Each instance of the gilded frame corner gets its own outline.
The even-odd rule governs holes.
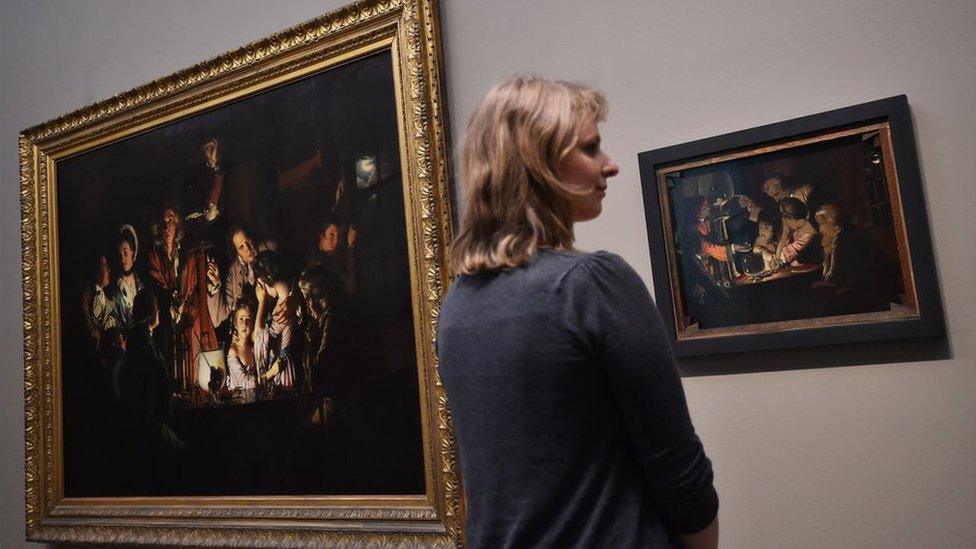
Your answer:
[[[26,528],[29,541],[171,545],[276,547],[335,545],[460,546],[463,538],[464,500],[452,423],[437,371],[435,336],[439,308],[449,280],[446,250],[452,231],[449,188],[447,123],[442,80],[443,68],[436,0],[363,0],[163,78],[23,131],[19,139],[24,311]],[[65,498],[62,485],[60,423],[59,291],[57,265],[56,164],[59,160],[386,48],[392,52],[403,173],[420,395],[426,493],[419,496],[379,496],[151,498]]]

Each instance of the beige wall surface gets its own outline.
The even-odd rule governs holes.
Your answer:
[[[940,359],[908,362],[887,344],[855,352],[848,349],[780,354],[785,365],[798,360],[806,368],[758,373],[685,378],[693,418],[714,464],[721,498],[722,546],[731,548],[802,547],[971,547],[976,539],[976,316],[976,191],[976,62],[976,3],[972,1],[750,0],[735,2],[538,0],[534,2],[442,0],[448,103],[456,148],[468,117],[491,84],[516,71],[579,81],[604,89],[612,110],[602,127],[605,147],[620,164],[620,174],[611,184],[602,217],[579,227],[579,247],[619,252],[650,284],[651,273],[636,157],[638,152],[904,93],[911,103],[948,328],[950,352]],[[0,139],[0,319],[2,323],[0,383],[1,547],[24,547],[23,497],[23,415],[17,131],[167,74],[337,7],[341,1],[190,0],[2,0],[0,44],[2,120]]]

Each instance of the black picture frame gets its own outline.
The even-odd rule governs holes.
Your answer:
[[[656,302],[660,310],[676,356],[682,357],[917,338],[937,338],[945,335],[944,314],[929,227],[909,105],[905,94],[888,98],[681,144],[643,152],[638,155]],[[789,322],[738,325],[727,329],[694,331],[684,324],[688,317],[682,314],[682,278],[676,257],[676,232],[672,227],[673,205],[663,175],[677,166],[712,166],[737,158],[747,158],[801,146],[834,135],[851,135],[868,126],[879,127],[887,140],[883,157],[889,183],[893,232],[900,232],[896,239],[906,292],[914,298],[910,313],[899,318],[870,315],[818,318],[794,319]]]

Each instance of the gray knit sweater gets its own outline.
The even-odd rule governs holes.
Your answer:
[[[483,275],[459,277],[448,292],[441,312],[438,331],[440,368],[456,430],[468,505],[466,533],[469,547],[669,547],[672,534],[698,532],[712,521],[719,507],[710,463],[690,421],[682,386],[659,314],[641,279],[620,257],[606,252],[589,253],[542,250],[524,267]]]

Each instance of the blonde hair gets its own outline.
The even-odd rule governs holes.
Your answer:
[[[238,313],[242,311],[248,311],[252,316],[252,322],[255,311],[255,306],[250,302],[245,300],[237,304],[231,315],[230,331],[231,339],[231,346],[235,347],[241,343],[246,343],[250,340],[238,332],[237,327],[237,321]]]
[[[492,89],[470,120],[461,156],[461,178],[467,205],[467,211],[452,250],[452,267],[456,274],[470,274],[495,271],[524,264],[542,246],[571,249],[574,239],[569,192],[561,182],[558,170],[559,163],[577,143],[580,126],[589,120],[602,121],[608,109],[603,93],[579,85],[533,77],[513,77]]]
[[[829,219],[835,224],[839,223],[841,218],[842,213],[839,207],[833,204],[824,204],[817,209],[814,216],[818,221]]]

